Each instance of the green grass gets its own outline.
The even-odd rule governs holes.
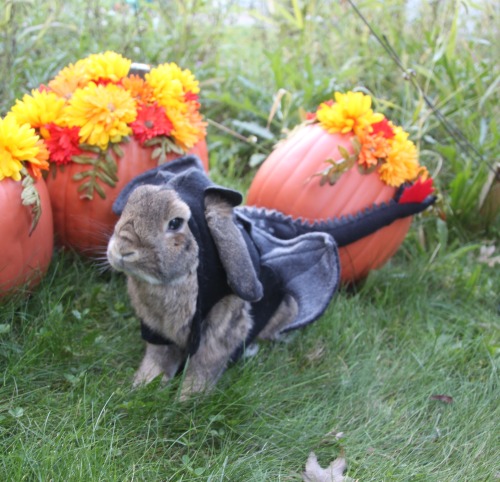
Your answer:
[[[139,326],[127,299],[123,278],[72,254],[56,252],[48,274],[31,296],[20,295],[0,305],[0,480],[46,480],[299,481],[309,452],[315,450],[323,467],[343,452],[348,462],[348,476],[365,481],[492,481],[500,479],[498,421],[500,417],[498,380],[500,299],[500,269],[478,262],[479,246],[498,242],[499,218],[485,219],[478,210],[479,195],[491,163],[498,158],[499,130],[498,2],[482,1],[475,16],[471,2],[423,2],[421,14],[409,25],[402,0],[356,2],[370,23],[391,43],[406,69],[413,68],[421,91],[412,87],[347,2],[274,0],[275,13],[262,15],[242,10],[232,2],[217,8],[210,2],[141,2],[138,12],[113,11],[111,0],[37,2],[9,0],[0,6],[0,115],[4,115],[18,97],[45,82],[67,64],[92,53],[112,49],[138,61],[155,64],[171,60],[191,69],[202,82],[202,104],[205,117],[247,136],[257,134],[257,142],[243,142],[210,124],[208,134],[213,179],[245,192],[256,169],[248,163],[271,148],[299,119],[299,108],[310,110],[337,91],[359,87],[372,93],[379,109],[408,130],[421,149],[422,159],[436,175],[446,222],[429,215],[417,219],[397,256],[353,292],[340,291],[322,319],[277,344],[262,344],[256,357],[239,361],[224,374],[213,393],[178,403],[179,379],[164,388],[157,383],[132,391],[131,380],[142,354]],[[424,94],[438,105],[446,119],[463,132],[482,158],[461,149],[424,103]],[[267,133],[262,136],[276,93],[285,91]],[[234,16],[245,12],[257,19],[252,25],[234,25]],[[432,399],[432,395],[449,395],[454,403]],[[472,34],[463,28],[465,20],[472,22]]]
[[[408,261],[404,248],[388,266],[372,274],[357,293],[339,292],[324,317],[306,329],[294,333],[283,343],[261,345],[259,353],[232,366],[223,376],[213,393],[178,403],[179,380],[164,388],[156,384],[132,391],[131,378],[143,352],[137,322],[129,306],[122,277],[108,272],[99,274],[93,264],[67,254],[58,254],[45,280],[31,297],[14,299],[0,307],[4,329],[0,339],[0,361],[4,368],[0,396],[0,476],[2,480],[202,480],[256,481],[299,480],[309,452],[314,449],[324,466],[343,451],[349,463],[348,475],[363,480],[414,480],[439,481],[494,480],[498,475],[498,319],[498,271],[483,265],[474,285],[470,285],[470,271],[477,267],[476,250],[462,256],[459,263],[443,254],[427,265],[424,259]],[[452,396],[451,405],[430,398],[434,395]],[[334,432],[344,432],[343,438],[337,439]]]

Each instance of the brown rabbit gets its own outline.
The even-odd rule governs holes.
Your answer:
[[[149,382],[161,373],[165,381],[174,376],[187,357],[190,330],[196,309],[198,290],[197,274],[199,249],[196,241],[188,225],[191,214],[189,207],[179,197],[175,191],[156,186],[141,186],[132,193],[109,243],[107,254],[112,267],[127,274],[129,296],[138,316],[150,329],[172,342],[167,345],[155,345],[148,342],[145,356],[134,378],[134,385]],[[189,361],[185,376],[183,393],[202,390],[213,384],[224,369],[231,355],[243,344],[253,324],[249,315],[249,303],[230,293],[221,299],[208,313],[199,348]]]
[[[140,176],[122,191],[113,208],[120,216],[108,245],[107,256],[112,267],[127,274],[129,298],[141,322],[142,334],[147,343],[145,356],[134,377],[134,385],[146,383],[161,375],[164,382],[173,377],[187,362],[181,396],[211,388],[231,360],[237,358],[246,346],[258,337],[274,339],[283,331],[305,325],[319,317],[326,307],[338,284],[338,259],[334,243],[329,235],[317,233],[302,235],[293,240],[279,240],[251,225],[249,220],[236,214],[234,208],[241,200],[240,193],[213,185],[192,158],[185,158]],[[324,283],[322,292],[313,285],[319,281]]]

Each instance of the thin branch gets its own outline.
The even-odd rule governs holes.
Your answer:
[[[478,162],[487,164],[490,170],[495,171],[493,164],[487,161],[483,156],[465,136],[459,128],[453,125],[433,102],[425,92],[416,79],[416,75],[414,70],[406,68],[385,35],[380,36],[357,7],[352,0],[347,0],[355,12],[369,29],[371,33],[403,73],[404,78],[409,81],[412,85],[419,93],[428,107],[437,118],[451,137],[453,138],[463,152],[466,152]]]

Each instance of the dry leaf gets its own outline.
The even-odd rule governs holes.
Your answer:
[[[355,480],[343,475],[343,472],[347,469],[347,464],[344,458],[340,457],[334,460],[327,468],[323,469],[319,464],[316,456],[314,452],[311,452],[308,458],[303,476],[303,482],[347,482]]]

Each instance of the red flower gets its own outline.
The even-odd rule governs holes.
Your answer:
[[[107,78],[99,77],[99,78],[92,81],[98,85],[103,85],[105,86],[109,84],[115,84],[120,85],[120,82],[116,82],[111,79]]]
[[[383,137],[387,139],[392,139],[395,135],[394,131],[389,122],[385,117],[383,120],[377,123],[371,125],[372,129],[372,130],[371,134],[374,135],[378,134],[382,134]]]
[[[193,101],[198,102],[199,96],[191,91],[189,91],[185,93],[184,98],[186,102]]]
[[[173,124],[167,116],[163,108],[156,103],[149,105],[143,105],[139,107],[136,120],[129,125],[131,127],[135,136],[141,144],[154,137],[163,135],[167,136],[170,135],[173,129]]]
[[[419,203],[423,201],[429,195],[434,191],[433,184],[433,179],[429,177],[425,180],[422,180],[422,178],[418,178],[413,184],[406,188],[404,190],[398,202],[401,203]]]
[[[57,164],[66,164],[72,161],[72,156],[81,154],[82,152],[79,145],[79,127],[60,127],[52,123],[51,123],[44,126],[51,136],[45,138],[45,141],[49,150],[51,161]]]

